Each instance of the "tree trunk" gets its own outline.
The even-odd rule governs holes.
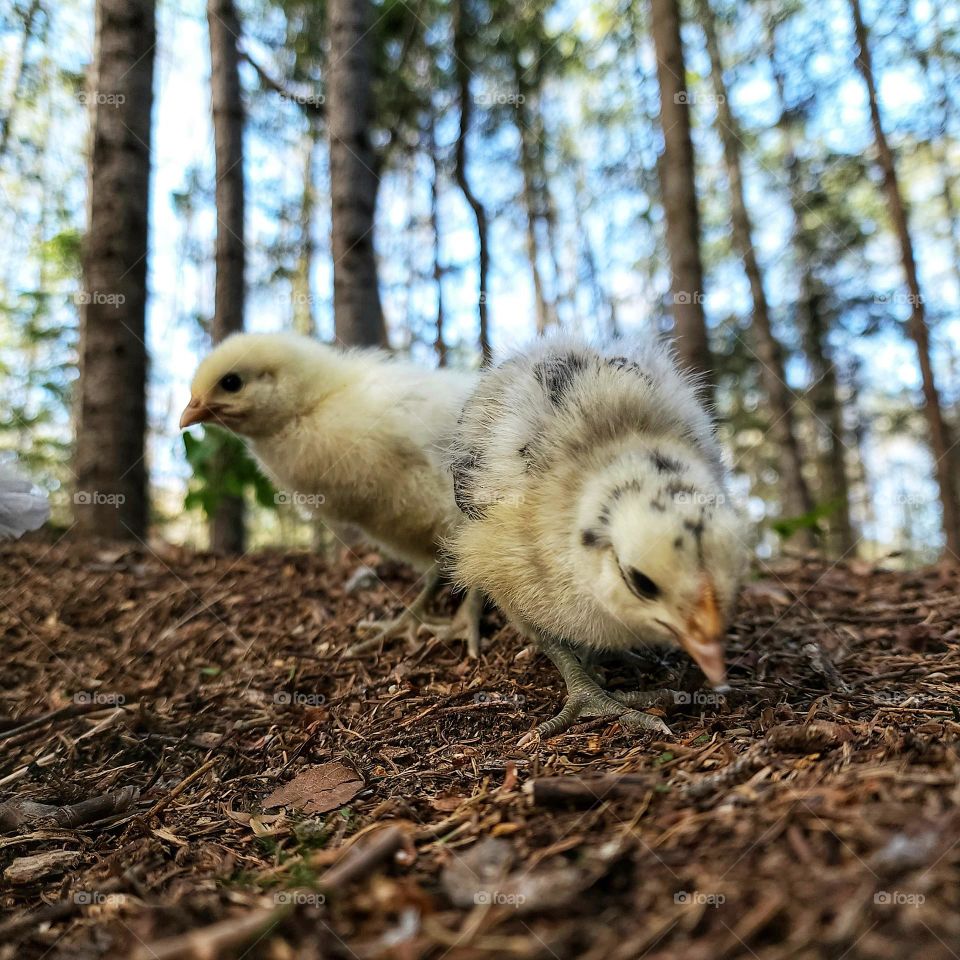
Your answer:
[[[433,277],[436,288],[437,308],[435,327],[434,348],[439,368],[447,366],[447,357],[448,351],[445,339],[445,318],[443,288],[444,270],[441,260],[441,237],[439,219],[440,179],[440,164],[436,140],[435,119],[431,111],[428,115],[426,135],[428,149],[432,167],[431,188],[430,223],[433,236]]]
[[[335,333],[339,343],[354,346],[387,346],[387,339],[379,291],[374,242],[374,228],[379,180],[378,163],[370,139],[373,110],[370,35],[371,8],[369,0],[328,0],[328,33],[330,40],[327,111],[330,143],[330,180],[332,200],[332,239]]]
[[[540,181],[541,163],[539,155],[542,133],[535,129],[537,122],[535,110],[528,110],[527,105],[535,94],[529,85],[523,82],[524,70],[515,51],[512,62],[514,85],[519,100],[514,107],[514,119],[519,138],[519,164],[522,176],[522,205],[524,213],[526,249],[534,296],[536,332],[541,336],[556,322],[555,307],[547,298],[540,263],[540,242],[537,231],[543,217],[542,186]]]
[[[304,179],[299,222],[300,232],[300,242],[295,275],[293,281],[293,302],[292,319],[293,329],[301,335],[316,337],[313,283],[313,270],[316,254],[316,247],[314,239],[315,213],[317,201],[314,179],[315,162],[320,141],[320,132],[318,124],[313,118],[308,118],[308,128],[303,142],[304,158],[303,175]]]
[[[147,475],[145,461],[147,351],[145,341],[152,93],[155,38],[154,0],[98,0],[96,7],[96,43],[91,82],[92,148],[90,160],[88,226],[84,243],[80,357],[75,473],[77,479],[75,520],[79,530],[89,536],[141,540],[146,537],[148,521]]]
[[[777,62],[776,49],[776,26],[769,22],[767,30],[770,61],[778,95],[779,113],[777,124],[783,136],[784,166],[787,172],[793,223],[792,243],[801,277],[798,313],[802,318],[812,382],[810,397],[815,423],[815,431],[821,435],[822,445],[817,445],[817,462],[821,501],[833,505],[827,519],[829,553],[843,558],[853,551],[857,540],[851,519],[850,488],[846,458],[848,432],[844,420],[836,367],[829,342],[830,313],[825,304],[826,291],[816,272],[817,250],[817,235],[805,226],[804,214],[808,206],[800,170],[800,161],[796,152],[794,131],[787,112],[784,75]]]
[[[751,292],[753,307],[753,330],[762,383],[770,405],[770,430],[778,450],[781,488],[784,492],[784,511],[792,517],[810,514],[814,506],[804,475],[792,392],[787,384],[783,350],[773,330],[761,272],[753,241],[753,228],[745,202],[738,127],[731,109],[723,75],[723,65],[710,0],[698,0],[698,8],[706,42],[716,103],[717,131],[721,139],[730,195],[733,239],[742,260]],[[806,546],[813,546],[812,530],[805,529],[800,532]]]
[[[700,249],[700,234],[693,152],[683,50],[680,31],[679,0],[650,0],[651,28],[657,59],[657,74],[660,93],[660,121],[664,138],[664,148],[659,164],[662,199],[666,220],[666,236],[671,273],[672,311],[679,355],[688,367],[702,374],[712,386],[713,373],[703,306],[703,273]]]
[[[23,17],[23,27],[22,40],[17,53],[16,63],[12,71],[13,81],[8,108],[0,119],[0,160],[6,155],[12,130],[17,108],[19,104],[26,65],[27,52],[33,35],[34,27],[37,16],[41,9],[40,0],[32,0]]]
[[[472,58],[468,46],[468,36],[472,28],[469,16],[465,10],[465,0],[456,0],[453,15],[454,67],[457,81],[460,116],[459,130],[455,148],[455,161],[454,174],[456,182],[473,213],[477,226],[478,250],[478,337],[483,366],[492,363],[492,351],[489,334],[488,301],[487,287],[489,268],[488,218],[483,204],[472,190],[467,174],[467,139],[470,129],[473,105],[470,88]]]
[[[211,84],[216,163],[216,202],[217,216],[215,310],[212,333],[215,344],[244,327],[245,285],[243,131],[244,119],[239,76],[238,42],[240,27],[233,0],[208,0],[207,9],[211,56]],[[243,496],[229,494],[223,496],[211,521],[210,534],[211,548],[218,553],[241,553],[245,543]],[[215,466],[213,482],[230,466],[225,460]]]
[[[928,425],[942,509],[946,549],[945,559],[955,564],[960,563],[960,506],[952,467],[955,453],[951,436],[943,414],[931,359],[924,301],[921,290],[905,204],[899,185],[894,157],[886,137],[880,113],[866,28],[862,16],[859,0],[850,0],[858,52],[855,62],[864,79],[867,90],[872,125],[892,223],[897,237],[911,308],[908,331],[916,346],[924,396],[924,410]]]

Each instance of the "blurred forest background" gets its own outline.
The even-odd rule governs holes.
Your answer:
[[[554,327],[611,337],[649,329],[676,333],[684,360],[712,372],[715,401],[737,488],[748,500],[762,556],[791,548],[872,559],[895,552],[905,565],[960,555],[960,368],[960,10],[945,0],[747,0],[326,0],[0,0],[0,458],[15,456],[53,497],[57,525],[88,534],[219,546],[311,545],[318,537],[292,505],[278,501],[234,440],[214,431],[183,438],[176,428],[195,364],[212,343],[233,330],[295,330],[348,344],[384,344],[425,364],[477,365]]]

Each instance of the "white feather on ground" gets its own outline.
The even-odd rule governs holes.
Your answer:
[[[27,532],[38,529],[48,520],[50,512],[49,504],[45,494],[37,490],[30,480],[26,479],[10,464],[0,463],[0,539],[15,539]]]

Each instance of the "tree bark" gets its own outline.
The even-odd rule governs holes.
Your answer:
[[[930,434],[930,442],[938,482],[946,547],[945,559],[954,564],[960,563],[960,502],[955,485],[955,472],[952,468],[956,456],[950,431],[944,417],[931,359],[924,301],[921,290],[905,203],[900,189],[894,156],[888,142],[880,113],[867,32],[863,19],[859,0],[850,0],[858,53],[855,62],[863,77],[867,90],[871,120],[892,223],[898,242],[911,308],[908,331],[916,346],[924,396],[924,410]]]
[[[445,272],[441,259],[441,237],[439,219],[440,181],[440,163],[436,138],[435,119],[432,112],[428,114],[426,134],[428,149],[432,167],[431,188],[430,223],[433,240],[433,277],[436,288],[437,306],[435,325],[434,348],[437,359],[438,366],[442,368],[447,366],[448,350],[445,338],[445,319],[443,281]]]
[[[770,430],[777,447],[785,511],[790,517],[810,514],[814,505],[804,474],[804,465],[797,433],[797,425],[792,393],[787,383],[783,349],[773,330],[760,267],[753,242],[753,228],[745,202],[739,131],[730,106],[723,73],[723,65],[710,0],[698,0],[698,8],[707,48],[716,103],[716,125],[722,144],[730,196],[733,239],[742,260],[751,292],[753,307],[753,330],[762,383],[770,405]],[[813,545],[812,530],[805,529],[799,532],[808,547]]]
[[[245,283],[243,133],[244,117],[240,86],[238,41],[241,26],[232,0],[208,0],[207,11],[211,56],[211,84],[216,163],[216,208],[217,212],[215,309],[212,333],[213,343],[218,343],[230,335],[244,329]],[[242,553],[245,543],[243,496],[226,494],[222,498],[211,521],[210,530],[211,549],[225,553]],[[213,482],[229,468],[228,462],[224,460],[215,466]]]
[[[685,365],[703,375],[712,389],[713,371],[703,307],[703,271],[700,250],[700,231],[688,99],[685,83],[685,63],[680,31],[681,20],[678,0],[650,0],[651,28],[657,59],[657,74],[660,93],[660,121],[664,137],[664,148],[659,164],[662,199],[666,220],[666,235],[671,274],[672,309],[678,352]]]
[[[470,186],[467,171],[468,160],[467,149],[467,139],[470,130],[473,106],[470,89],[471,67],[472,59],[468,48],[469,16],[465,9],[465,0],[456,0],[453,15],[453,32],[454,64],[460,111],[459,131],[455,147],[454,177],[476,220],[478,243],[478,337],[483,366],[492,363],[492,351],[489,334],[488,299],[487,287],[489,267],[488,219],[485,208]]]
[[[318,122],[310,116],[303,144],[303,188],[299,220],[300,240],[296,271],[293,281],[293,300],[292,321],[294,330],[302,335],[315,337],[317,333],[314,306],[313,271],[316,254],[316,245],[314,239],[315,215],[317,200],[314,178],[315,162],[320,142],[320,130]]]
[[[829,554],[844,558],[854,550],[857,539],[851,517],[850,490],[846,455],[848,431],[845,426],[836,365],[829,342],[831,314],[825,302],[827,290],[817,273],[818,249],[816,232],[806,228],[804,214],[808,206],[795,145],[795,136],[786,105],[786,80],[777,61],[776,44],[776,25],[770,21],[767,26],[770,60],[778,96],[779,116],[777,123],[783,138],[783,163],[787,172],[793,224],[792,244],[800,274],[798,313],[802,318],[812,382],[810,397],[816,427],[822,438],[822,446],[818,444],[817,463],[821,500],[834,506],[827,518]]]
[[[6,155],[12,130],[17,108],[19,104],[26,65],[27,52],[33,35],[36,18],[41,11],[40,0],[31,0],[30,4],[23,16],[23,25],[22,40],[17,52],[16,64],[13,70],[13,81],[8,108],[0,119],[0,160]]]
[[[330,177],[332,200],[332,238],[335,333],[339,343],[356,346],[387,346],[387,339],[379,291],[374,242],[374,228],[379,180],[378,164],[370,139],[373,108],[370,50],[370,0],[329,0],[327,13],[330,42],[327,109],[330,145]]]
[[[155,40],[154,0],[97,0],[95,52],[91,80],[92,148],[90,160],[88,222],[83,253],[83,279],[75,473],[77,478],[75,519],[78,530],[87,535],[124,540],[142,540],[146,537],[148,521],[147,475],[145,461],[147,351],[145,341],[152,93]]]

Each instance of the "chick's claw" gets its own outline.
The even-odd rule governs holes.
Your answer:
[[[480,658],[480,623],[483,610],[483,596],[479,590],[469,590],[453,618],[447,621],[438,621],[424,622],[419,629],[419,634],[431,635],[444,642],[461,641],[466,643],[468,657],[472,659]]]
[[[660,718],[637,709],[661,704],[671,695],[669,691],[628,691],[609,693],[602,688],[571,649],[561,642],[541,634],[536,640],[540,650],[550,658],[562,674],[568,690],[568,699],[557,716],[541,724],[533,731],[522,738],[519,745],[525,747],[542,739],[558,735],[583,719],[604,718],[618,719],[625,728],[632,730],[645,730],[672,737],[672,731]]]
[[[409,607],[397,618],[381,621],[369,620],[359,621],[357,628],[363,630],[375,630],[373,636],[350,646],[347,651],[347,656],[359,656],[377,649],[386,641],[399,638],[404,640],[408,650],[413,651],[421,646],[419,638],[421,630],[442,630],[449,624],[450,620],[432,620],[426,618]]]

